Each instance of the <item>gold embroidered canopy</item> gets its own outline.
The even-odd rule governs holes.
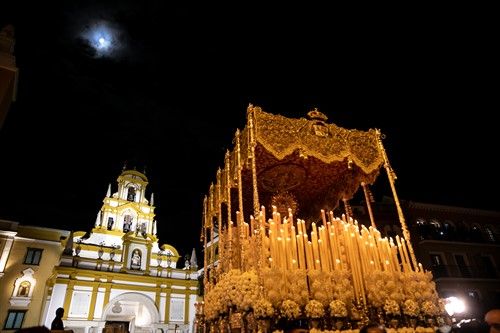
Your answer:
[[[375,130],[363,131],[346,129],[327,123],[327,117],[316,109],[308,113],[308,118],[293,119],[264,112],[261,108],[250,105],[247,110],[247,126],[241,131],[236,133],[234,149],[226,155],[225,167],[218,176],[218,183],[212,188],[208,199],[214,203],[209,206],[209,216],[217,213],[214,209],[218,206],[213,200],[221,201],[233,210],[231,220],[235,221],[234,211],[244,212],[244,217],[259,211],[261,205],[270,209],[274,204],[283,215],[290,207],[298,217],[318,219],[320,209],[334,209],[339,201],[351,199],[362,183],[369,184],[374,182],[384,161],[379,148],[379,132]],[[241,203],[234,205],[241,198]]]

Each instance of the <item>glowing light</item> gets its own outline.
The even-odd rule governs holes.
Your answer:
[[[453,296],[446,298],[445,311],[451,316],[455,314],[456,313],[462,313],[466,310],[465,304],[463,300]]]
[[[102,21],[100,22],[95,22],[83,31],[81,33],[81,37],[87,41],[92,48],[96,51],[95,56],[100,57],[105,56],[109,57],[117,55],[123,48],[122,41],[123,34],[121,29],[115,24],[108,22]]]
[[[99,37],[98,40],[97,48],[101,49],[105,49],[108,48],[111,44],[111,42],[107,39],[103,37]]]

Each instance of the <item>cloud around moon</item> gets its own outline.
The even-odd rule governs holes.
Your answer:
[[[88,46],[92,49],[91,55],[95,57],[100,57],[121,58],[126,53],[127,47],[127,40],[125,31],[116,23],[103,20],[95,21],[83,27],[79,33],[78,39],[80,39]]]

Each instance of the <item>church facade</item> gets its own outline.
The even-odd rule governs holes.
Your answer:
[[[156,232],[155,208],[153,194],[148,201],[146,197],[147,176],[135,170],[124,170],[117,180],[118,189],[113,193],[110,185],[97,216],[94,226],[90,232],[75,232],[70,235],[64,245],[60,261],[46,283],[46,291],[39,323],[49,328],[59,306],[65,309],[63,320],[66,328],[80,333],[107,332],[121,333],[156,332],[189,332],[194,320],[198,289],[198,276],[195,257],[190,261],[182,262],[184,268],[176,268],[180,257],[175,248],[167,244],[160,245]]]

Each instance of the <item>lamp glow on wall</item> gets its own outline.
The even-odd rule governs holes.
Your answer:
[[[448,315],[453,316],[454,314],[458,314],[463,313],[466,309],[465,303],[463,300],[453,296],[445,299],[446,300],[445,309],[448,314]]]

